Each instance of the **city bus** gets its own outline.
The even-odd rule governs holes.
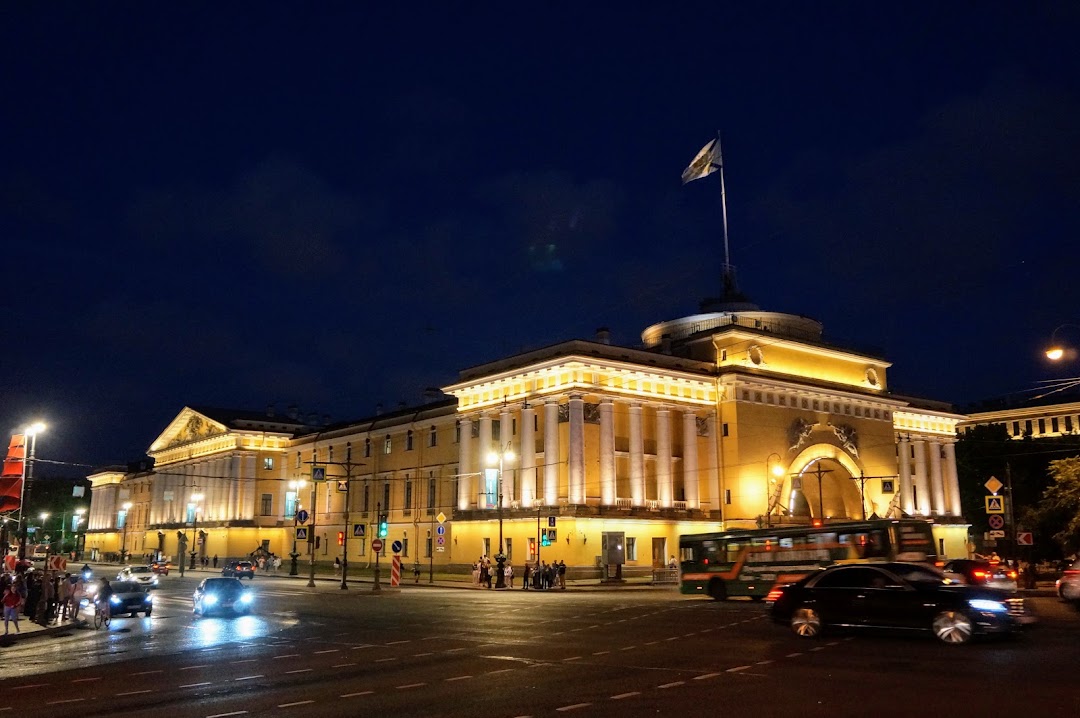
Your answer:
[[[734,596],[747,596],[757,601],[766,597],[772,588],[794,582],[817,568],[844,562],[900,560],[935,562],[937,558],[931,522],[914,519],[873,519],[865,521],[727,531],[716,533],[680,536],[680,589],[681,593],[707,595],[718,601]]]

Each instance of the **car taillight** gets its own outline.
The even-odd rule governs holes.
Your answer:
[[[1018,573],[1015,571],[1010,570],[1007,573],[1008,578],[1015,580],[1018,578]]]
[[[1062,575],[1080,575],[1080,570],[1075,570],[1071,569],[1069,570],[1065,570]]]
[[[765,598],[766,602],[775,602],[781,597],[784,592],[784,587],[777,587],[779,588],[774,588],[769,592]]]
[[[979,570],[975,570],[971,573],[975,579],[984,580],[987,578],[988,574],[986,571]]]

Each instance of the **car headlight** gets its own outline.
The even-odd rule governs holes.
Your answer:
[[[212,594],[207,594],[203,596],[203,603],[207,605],[214,605],[217,601],[217,596]]]
[[[239,598],[239,602],[247,604],[253,601],[253,595],[249,592],[243,592]]]
[[[152,596],[148,593],[144,598],[144,602],[148,602],[146,603],[152,602]]]
[[[114,595],[110,597],[110,603],[116,604],[120,604],[121,600],[118,596]]]
[[[979,611],[993,613],[1005,613],[1009,610],[1006,605],[997,601],[985,599],[972,599],[968,601],[968,605],[972,608]]]
[[[154,577],[151,581],[154,586],[158,585],[158,581],[157,577]]]

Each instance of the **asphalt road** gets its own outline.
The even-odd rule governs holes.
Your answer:
[[[302,581],[260,577],[252,583],[258,597],[255,615],[233,618],[192,618],[189,595],[197,580],[170,576],[157,592],[152,618],[115,618],[110,630],[74,629],[67,634],[23,642],[0,651],[5,678],[0,693],[0,715],[157,716],[404,716],[494,717],[583,715],[653,716],[778,715],[1002,715],[1020,710],[1071,717],[1080,714],[1075,648],[1080,642],[1080,613],[1051,599],[1034,599],[1042,622],[1019,639],[958,647],[941,645],[929,638],[832,634],[817,642],[799,639],[767,620],[762,604],[739,601],[718,603],[657,590],[536,592],[414,587],[374,596],[365,585],[345,592],[329,581],[309,590]]]

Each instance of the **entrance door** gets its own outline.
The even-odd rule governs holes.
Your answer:
[[[667,554],[666,547],[666,538],[652,538],[652,563],[653,567],[662,567],[666,565]]]

